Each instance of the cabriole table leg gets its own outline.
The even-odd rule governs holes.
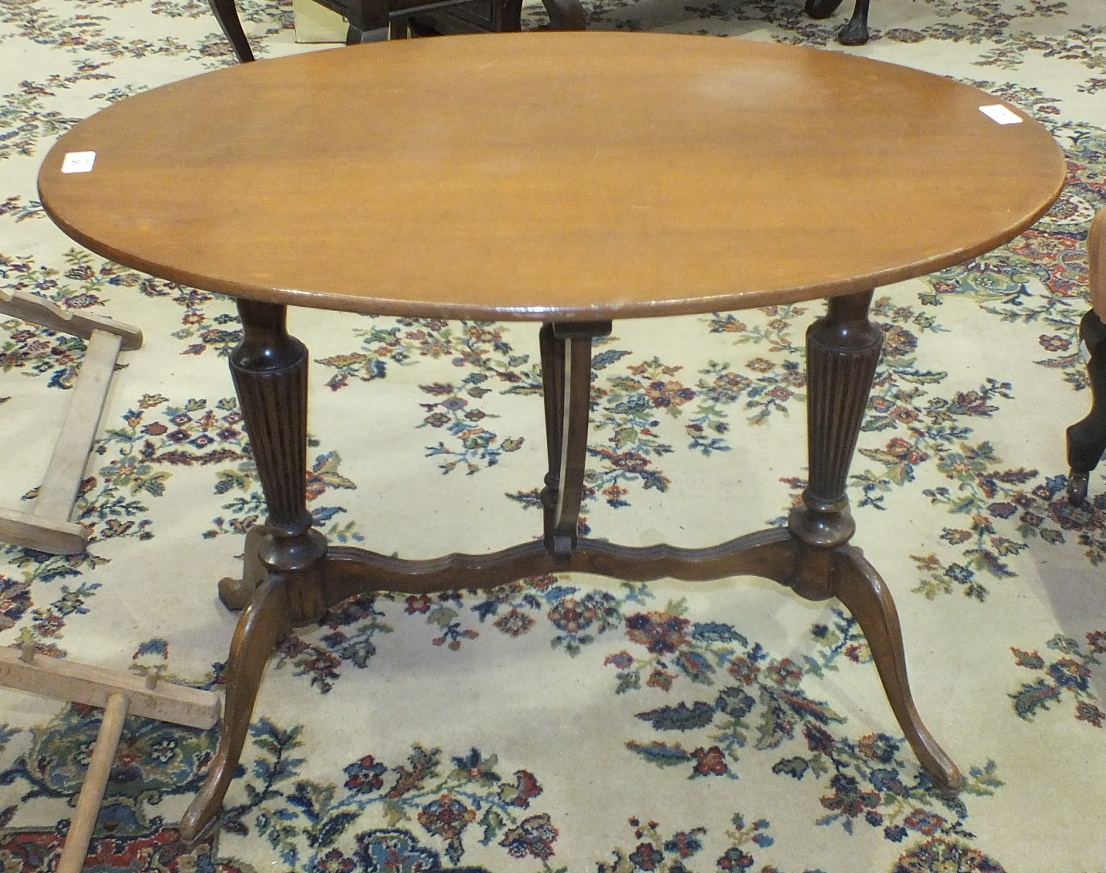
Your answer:
[[[883,580],[858,549],[847,545],[855,530],[846,495],[847,480],[882,344],[882,332],[867,317],[872,295],[870,291],[829,299],[827,315],[813,324],[807,333],[809,478],[802,505],[793,510],[788,527],[799,544],[797,565],[790,586],[802,596],[815,601],[836,596],[853,614],[864,633],[895,716],[919,760],[937,784],[955,790],[962,782],[962,775],[922,722],[912,699],[907,674],[904,647],[895,604]]]
[[[237,625],[227,669],[227,693],[219,748],[204,786],[182,820],[181,834],[192,840],[214,821],[238,763],[267,659],[291,627],[318,622],[325,612],[325,571],[327,548],[324,536],[311,527],[312,519],[306,505],[307,399],[307,348],[286,332],[286,311],[284,306],[242,300],[238,304],[243,326],[243,339],[231,356],[231,371],[269,513],[262,533],[250,542],[256,553],[246,561],[259,561],[266,575],[255,591],[235,593],[250,600]]]

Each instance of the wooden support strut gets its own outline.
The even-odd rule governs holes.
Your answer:
[[[539,336],[546,410],[547,447],[549,466],[541,498],[545,513],[544,544],[550,553],[564,559],[576,548],[580,508],[583,496],[590,404],[592,345],[594,339],[610,335],[612,327],[611,321],[544,324]]]
[[[157,684],[157,673],[148,674],[145,680],[128,674],[52,658],[35,658],[33,642],[27,641],[21,653],[11,648],[0,648],[0,685],[60,699],[104,708],[104,715],[56,873],[78,873],[84,865],[127,715],[134,714],[191,727],[210,729],[218,722],[220,714],[219,697],[213,692],[166,683]]]
[[[33,509],[26,511],[0,508],[0,541],[53,554],[78,554],[84,551],[88,540],[88,529],[70,519],[91,447],[96,434],[120,351],[140,348],[143,335],[138,328],[93,315],[66,311],[41,298],[22,292],[0,293],[0,312],[55,330],[86,338],[88,345],[69,407]]]

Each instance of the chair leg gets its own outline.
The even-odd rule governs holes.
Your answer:
[[[1083,317],[1080,324],[1080,337],[1088,353],[1087,367],[1092,397],[1092,409],[1086,417],[1067,429],[1067,451],[1070,470],[1068,489],[1069,499],[1076,503],[1081,503],[1086,499],[1089,475],[1099,462],[1106,448],[1106,327],[1094,311],[1090,310]]]
[[[244,63],[253,61],[254,57],[243,29],[233,0],[209,0],[210,6],[223,32],[232,45],[234,51],[240,62]]]
[[[867,23],[869,11],[870,0],[856,0],[851,18],[841,29],[838,34],[837,40],[840,44],[852,46],[866,44],[870,38]],[[827,18],[833,14],[841,4],[842,0],[806,0],[805,11],[808,16],[815,19],[822,19]]]
[[[587,14],[578,0],[543,0],[543,4],[549,16],[551,30],[558,31],[587,30]]]
[[[869,40],[869,32],[867,24],[869,11],[870,0],[856,0],[851,18],[839,31],[837,38],[839,44],[849,46],[865,45]]]

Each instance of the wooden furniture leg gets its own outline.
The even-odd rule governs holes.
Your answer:
[[[956,765],[935,740],[921,720],[911,695],[899,619],[892,597],[883,580],[856,547],[838,548],[833,584],[834,595],[848,608],[859,624],[871,651],[890,705],[912,749],[926,771],[937,785],[955,791],[963,784],[963,777]]]
[[[253,599],[242,613],[235,631],[227,666],[225,703],[218,748],[205,782],[183,816],[179,827],[183,840],[192,842],[205,834],[214,825],[244,748],[255,702],[269,657],[282,639],[290,632],[289,607],[284,577],[275,574],[269,576],[257,590]]]
[[[847,480],[881,348],[882,332],[867,317],[872,291],[829,299],[827,315],[813,324],[807,333],[809,482],[801,505],[792,511],[788,528],[799,544],[797,568],[789,585],[802,596],[815,601],[835,596],[853,613],[866,637],[894,714],[916,755],[938,785],[956,790],[963,777],[923,724],[911,697],[901,632],[896,608],[883,580],[857,549],[847,545],[855,530],[846,495]]]
[[[0,311],[26,321],[88,340],[88,345],[62,428],[31,511],[0,509],[0,541],[53,554],[79,554],[86,549],[89,531],[71,518],[90,450],[96,434],[120,351],[138,349],[142,343],[142,333],[138,328],[94,315],[66,311],[37,296],[18,291],[9,293],[0,292]]]
[[[578,536],[579,511],[583,494],[590,398],[592,340],[610,332],[610,322],[545,324],[540,335],[549,466],[541,496],[544,510],[544,537],[488,554],[452,554],[433,559],[410,560],[349,547],[327,548],[324,538],[311,528],[305,501],[306,437],[306,348],[285,332],[283,306],[240,301],[244,338],[231,357],[232,371],[270,513],[265,525],[255,530],[246,548],[246,585],[222,584],[221,594],[231,606],[250,600],[236,630],[227,675],[226,715],[219,751],[207,781],[182,822],[181,833],[192,839],[214,822],[243,748],[256,695],[270,653],[292,626],[318,621],[327,608],[359,594],[382,590],[413,593],[494,586],[529,576],[560,572],[592,573],[625,580],[648,581],[666,577],[696,582],[749,574],[772,579],[815,601],[836,596],[852,611],[864,631],[893,710],[912,747],[937,784],[955,789],[963,778],[920,721],[910,693],[898,617],[882,579],[849,542],[855,529],[844,490],[882,343],[882,332],[867,319],[871,291],[830,299],[827,314],[808,331],[810,484],[786,529],[772,528],[707,548],[685,549],[664,544],[634,548]]]
[[[346,43],[349,45],[388,40],[390,32],[390,0],[348,0],[345,11],[348,27]]]
[[[579,0],[543,0],[543,4],[550,19],[550,29],[557,31],[582,30],[587,29],[587,14]]]
[[[285,306],[242,300],[237,303],[243,327],[243,339],[231,356],[231,371],[269,513],[263,532],[255,539],[256,557],[268,573],[254,593],[236,628],[227,673],[227,696],[219,749],[204,786],[182,820],[181,831],[186,839],[194,839],[213,823],[233,775],[244,744],[255,699],[269,656],[291,627],[319,622],[325,611],[325,567],[327,550],[325,538],[311,527],[312,519],[306,507],[307,407],[307,350],[303,344],[287,334]]]
[[[237,58],[242,63],[251,62],[255,59],[241,23],[234,0],[209,0],[210,7],[225,36],[231,44]]]
[[[855,0],[854,8],[850,19],[838,32],[837,40],[839,44],[850,46],[865,45],[869,40],[868,20],[870,0]],[[806,0],[805,11],[810,17],[816,19],[824,19],[833,14],[841,4],[842,0]]]
[[[550,554],[566,559],[577,546],[579,515],[583,494],[590,406],[592,339],[611,334],[611,322],[544,324],[539,335],[546,416],[547,446],[549,465],[541,498],[544,510],[544,543]]]
[[[1069,499],[1081,504],[1086,498],[1090,472],[1097,466],[1106,448],[1106,327],[1102,320],[1106,312],[1106,207],[1098,211],[1092,221],[1087,238],[1088,270],[1088,283],[1092,308],[1082,317],[1079,330],[1080,338],[1088,356],[1087,367],[1092,396],[1092,409],[1084,419],[1067,429],[1067,448],[1070,471],[1068,490]]]
[[[1088,358],[1086,363],[1092,398],[1092,407],[1087,416],[1067,429],[1067,457],[1070,469],[1068,487],[1068,497],[1075,503],[1083,503],[1087,496],[1090,473],[1097,465],[1106,451],[1106,327],[1093,309],[1087,311],[1081,319],[1079,331],[1081,340],[1087,351]]]

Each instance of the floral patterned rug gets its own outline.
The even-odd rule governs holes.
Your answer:
[[[968,777],[956,797],[934,788],[900,735],[855,622],[835,603],[811,604],[764,580],[642,585],[575,576],[531,578],[490,592],[356,599],[288,639],[272,661],[218,839],[187,846],[174,829],[214,750],[215,733],[129,718],[87,867],[99,871],[475,871],[855,873],[889,871],[1102,873],[1106,856],[1106,476],[1094,475],[1087,506],[1069,504],[1063,430],[1090,407],[1076,324],[1087,307],[1085,238],[1092,212],[1106,202],[1106,48],[1100,0],[875,0],[868,45],[844,50],[833,39],[849,10],[814,22],[798,0],[599,0],[586,4],[593,29],[652,29],[808,44],[949,74],[1026,108],[1052,130],[1070,157],[1069,188],[1052,212],[1021,239],[968,265],[877,292],[885,350],[850,483],[860,546],[892,587],[902,619],[916,701],[927,723]],[[33,291],[67,308],[109,315],[144,329],[145,346],[122,356],[76,509],[92,536],[87,553],[68,558],[0,546],[0,644],[135,673],[159,669],[176,682],[218,688],[235,617],[216,601],[215,581],[237,571],[244,533],[264,512],[225,363],[238,323],[228,300],[123,269],[77,248],[52,226],[36,201],[36,169],[53,140],[80,118],[140,90],[234,62],[203,0],[4,0],[0,7],[0,289]],[[295,312],[291,328],[313,349],[310,506],[331,541],[414,557],[503,547],[535,535],[544,455],[535,329],[525,325],[404,320]],[[805,484],[803,332],[821,304],[620,324],[594,355],[595,408],[584,515],[591,534],[630,544],[707,545],[781,521]],[[0,688],[0,871],[53,870],[102,713]],[[0,316],[0,436],[4,444],[2,507],[30,507],[81,361],[83,341]],[[259,57],[297,53],[290,6],[269,0],[239,0]],[[543,23],[538,5],[527,7],[527,27]]]

